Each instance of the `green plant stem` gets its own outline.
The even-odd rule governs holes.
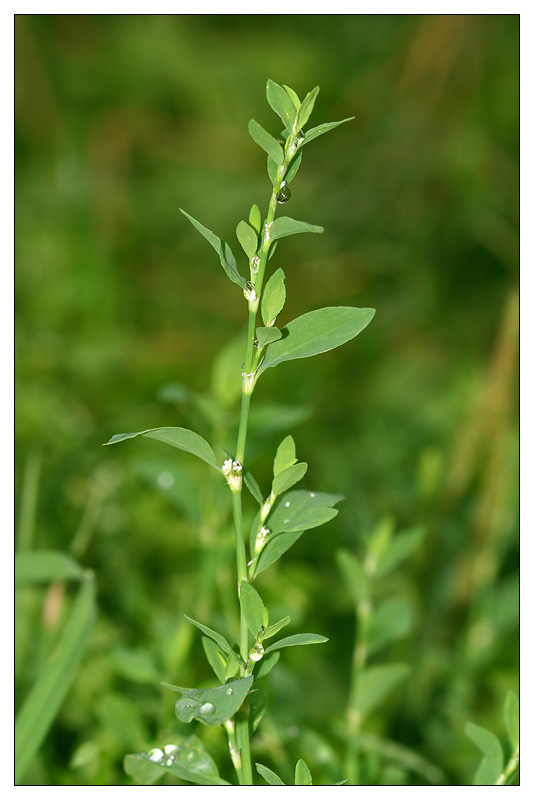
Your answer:
[[[345,772],[349,785],[359,785],[359,740],[363,719],[358,706],[361,678],[367,661],[368,645],[368,637],[372,608],[370,598],[363,598],[356,606],[356,632],[352,663],[350,696],[347,712],[347,725],[348,731],[345,761]]]
[[[519,761],[519,746],[514,751],[504,769],[494,785],[507,785],[508,780],[510,779],[518,767]]]

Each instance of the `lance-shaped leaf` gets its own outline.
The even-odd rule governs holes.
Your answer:
[[[298,112],[298,128],[302,129],[307,122],[312,112],[319,90],[318,86],[308,93],[304,99]]]
[[[287,217],[280,217],[274,220],[270,229],[269,236],[270,242],[287,236],[302,233],[324,233],[324,228],[320,226],[314,225]]]
[[[501,745],[497,737],[490,731],[484,728],[468,722],[465,728],[466,733],[483,754],[483,758],[477,770],[474,780],[474,785],[494,785],[502,773],[504,761],[503,753]]]
[[[249,121],[248,129],[252,138],[274,161],[278,166],[282,165],[284,158],[284,153],[282,147],[278,141],[253,119]]]
[[[266,284],[262,295],[261,306],[261,312],[264,323],[267,327],[272,327],[276,318],[283,309],[286,299],[286,280],[285,275],[282,269],[278,268],[271,276]]]
[[[300,110],[301,102],[296,92],[290,87],[284,84],[283,87],[287,92],[291,99],[297,111]]]
[[[195,736],[191,736],[177,745],[173,744],[165,745],[163,749],[155,748],[149,753],[127,755],[124,760],[124,770],[137,784],[146,785],[151,785],[166,772],[171,774],[180,779],[199,785],[231,785],[220,777],[215,762],[205,750],[200,740]]]
[[[245,287],[246,281],[241,275],[238,270],[236,261],[231,249],[226,242],[218,237],[210,230],[206,228],[199,222],[182,209],[180,209],[181,212],[213,247],[219,256],[221,264],[231,281],[243,288]]]
[[[172,446],[195,455],[220,472],[221,468],[218,463],[214,453],[211,447],[202,437],[191,430],[179,427],[168,427],[164,428],[158,428],[135,432],[116,434],[105,444],[109,445],[140,436],[157,440],[168,444]]]
[[[256,480],[253,476],[249,471],[245,470],[243,474],[245,484],[253,496],[261,506],[263,503],[263,496],[259,485]]]
[[[256,337],[258,344],[258,349],[261,350],[268,345],[282,337],[281,331],[277,327],[273,326],[274,327],[260,327],[256,329]]]
[[[293,180],[297,173],[301,163],[303,154],[300,150],[297,155],[293,158],[284,178],[285,181],[288,185]]]
[[[296,646],[301,646],[313,644],[323,643],[328,641],[328,638],[321,635],[310,633],[302,633],[289,636],[274,643],[265,649],[265,654],[287,647]]]
[[[265,629],[263,636],[263,640],[270,638],[280,631],[285,626],[290,623],[290,618],[291,617],[287,616],[270,626]]]
[[[257,762],[255,765],[258,772],[265,780],[269,785],[278,786],[286,785],[277,774],[265,766]]]
[[[249,213],[249,222],[255,232],[259,235],[261,228],[261,223],[262,223],[260,210],[257,204],[253,204]]]
[[[305,761],[301,759],[296,763],[295,774],[295,786],[302,786],[313,785],[311,773]]]
[[[198,622],[184,614],[185,618],[218,644],[221,649],[236,660],[240,665],[243,663],[241,658],[232,648],[226,639],[220,634],[199,622]]]
[[[230,681],[222,686],[205,690],[192,689],[183,694],[175,705],[175,713],[182,722],[188,723],[196,719],[210,726],[216,726],[222,724],[235,715],[242,704],[254,680],[253,675],[241,679]]]
[[[249,260],[255,255],[258,244],[257,235],[253,227],[244,221],[243,220],[238,223],[236,231],[237,238]]]
[[[268,103],[282,121],[286,129],[291,132],[296,116],[296,108],[291,98],[284,88],[273,81],[269,79],[267,82],[266,93]]]
[[[243,580],[240,585],[239,599],[243,617],[253,637],[256,638],[260,632],[263,625],[264,613],[264,604],[259,594],[250,583]]]
[[[202,644],[206,657],[216,676],[222,684],[226,679],[226,671],[227,659],[221,649],[213,639],[204,636],[202,639]]]
[[[330,350],[343,344],[355,337],[367,326],[374,316],[374,309],[345,307],[328,307],[309,312],[295,319],[282,329],[282,338],[270,346],[264,361],[259,369],[258,374],[285,361],[312,356]]]
[[[278,474],[275,477],[272,484],[272,491],[274,495],[279,495],[286,491],[303,478],[307,471],[308,467],[307,462],[301,462],[288,467]]]
[[[309,129],[305,134],[304,140],[302,146],[308,143],[314,139],[322,135],[348,121],[352,121],[355,117],[351,117],[335,122],[329,123],[325,123],[313,128]]]
[[[293,436],[289,435],[283,439],[278,448],[274,459],[273,472],[274,478],[276,476],[288,467],[296,463],[296,448]]]

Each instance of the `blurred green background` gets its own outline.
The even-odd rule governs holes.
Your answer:
[[[377,308],[374,321],[355,341],[327,355],[270,370],[257,386],[249,453],[259,480],[265,486],[275,446],[288,432],[295,436],[298,457],[309,462],[306,488],[345,494],[339,515],[327,528],[310,531],[260,582],[267,602],[292,617],[295,630],[314,630],[330,637],[327,649],[288,653],[269,679],[270,703],[255,753],[272,766],[305,757],[318,783],[328,783],[342,746],[354,626],[353,611],[333,556],[340,546],[358,553],[367,534],[388,515],[398,529],[423,524],[427,533],[422,549],[382,592],[405,595],[417,610],[412,632],[382,657],[409,662],[412,676],[366,727],[417,751],[442,769],[445,784],[470,783],[479,756],[463,729],[468,718],[504,737],[502,706],[508,689],[517,690],[517,554],[518,15],[16,15],[16,470],[19,549],[58,549],[69,552],[97,574],[99,615],[82,667],[26,782],[48,784],[128,784],[121,757],[185,731],[173,714],[174,697],[159,688],[159,680],[192,686],[210,680],[199,640],[183,623],[183,613],[224,627],[234,615],[231,519],[216,488],[210,506],[217,530],[203,512],[204,465],[154,442],[136,441],[110,449],[100,447],[115,432],[182,424],[210,437],[214,421],[196,394],[219,388],[213,371],[219,349],[241,332],[246,306],[237,287],[227,280],[214,254],[178,210],[181,206],[239,250],[233,231],[255,201],[264,213],[270,195],[264,156],[247,134],[252,116],[275,135],[281,125],[264,100],[267,77],[304,93],[321,85],[310,125],[354,115],[356,119],[308,146],[284,214],[325,226],[325,234],[284,239],[271,263],[287,272],[288,301],[282,322],[321,305],[353,305]],[[17,704],[21,703],[54,644],[69,597],[53,588],[17,594]],[[368,763],[369,782],[425,782],[375,753]],[[230,441],[237,414],[230,397],[215,426],[221,441]],[[200,732],[221,766],[227,761],[224,736],[205,728]]]

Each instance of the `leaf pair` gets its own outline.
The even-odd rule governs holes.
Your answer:
[[[151,785],[166,772],[180,779],[199,785],[231,785],[220,777],[214,761],[204,748],[201,741],[194,735],[189,737],[179,744],[166,745],[163,749],[156,748],[148,754],[144,753],[126,756],[124,762],[124,770],[137,783],[143,785]]]

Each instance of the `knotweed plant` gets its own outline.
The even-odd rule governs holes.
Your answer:
[[[236,236],[246,258],[247,278],[228,244],[186,212],[182,212],[215,251],[228,278],[239,287],[247,305],[248,323],[242,373],[241,408],[235,451],[219,453],[198,433],[181,427],[157,428],[112,436],[109,445],[140,436],[156,439],[198,457],[219,474],[231,493],[235,534],[236,582],[240,610],[239,643],[233,644],[226,636],[208,626],[208,620],[185,619],[202,632],[204,651],[218,682],[213,688],[205,689],[165,685],[180,695],[175,707],[177,718],[186,723],[197,721],[209,726],[223,726],[228,738],[230,754],[239,785],[254,785],[250,742],[263,714],[262,694],[258,683],[275,667],[284,648],[324,643],[328,640],[318,633],[296,632],[280,637],[281,631],[290,624],[290,616],[273,620],[262,598],[263,573],[307,531],[332,520],[338,512],[334,506],[343,498],[339,495],[293,488],[306,476],[307,464],[298,460],[293,436],[285,436],[273,454],[272,483],[265,495],[247,465],[247,439],[251,401],[259,381],[266,372],[287,361],[314,356],[350,341],[368,325],[375,313],[372,308],[330,307],[312,310],[286,323],[282,318],[287,294],[286,274],[282,268],[268,269],[280,239],[300,233],[322,233],[322,227],[277,214],[277,210],[291,198],[291,184],[301,164],[306,145],[350,119],[307,127],[320,88],[315,88],[301,101],[293,89],[267,81],[267,102],[282,122],[283,130],[276,139],[253,119],[247,127],[252,138],[267,154],[267,168],[271,189],[265,218],[256,204],[251,207],[247,219],[237,223]],[[228,785],[198,738],[194,734],[181,743],[126,757],[125,769],[138,783],[151,783],[166,771],[184,781],[205,785]],[[244,529],[243,504],[245,488],[257,510],[249,532]],[[295,785],[312,785],[311,774],[303,759],[295,767]],[[257,772],[271,785],[284,785],[280,777],[262,764],[256,764]]]

